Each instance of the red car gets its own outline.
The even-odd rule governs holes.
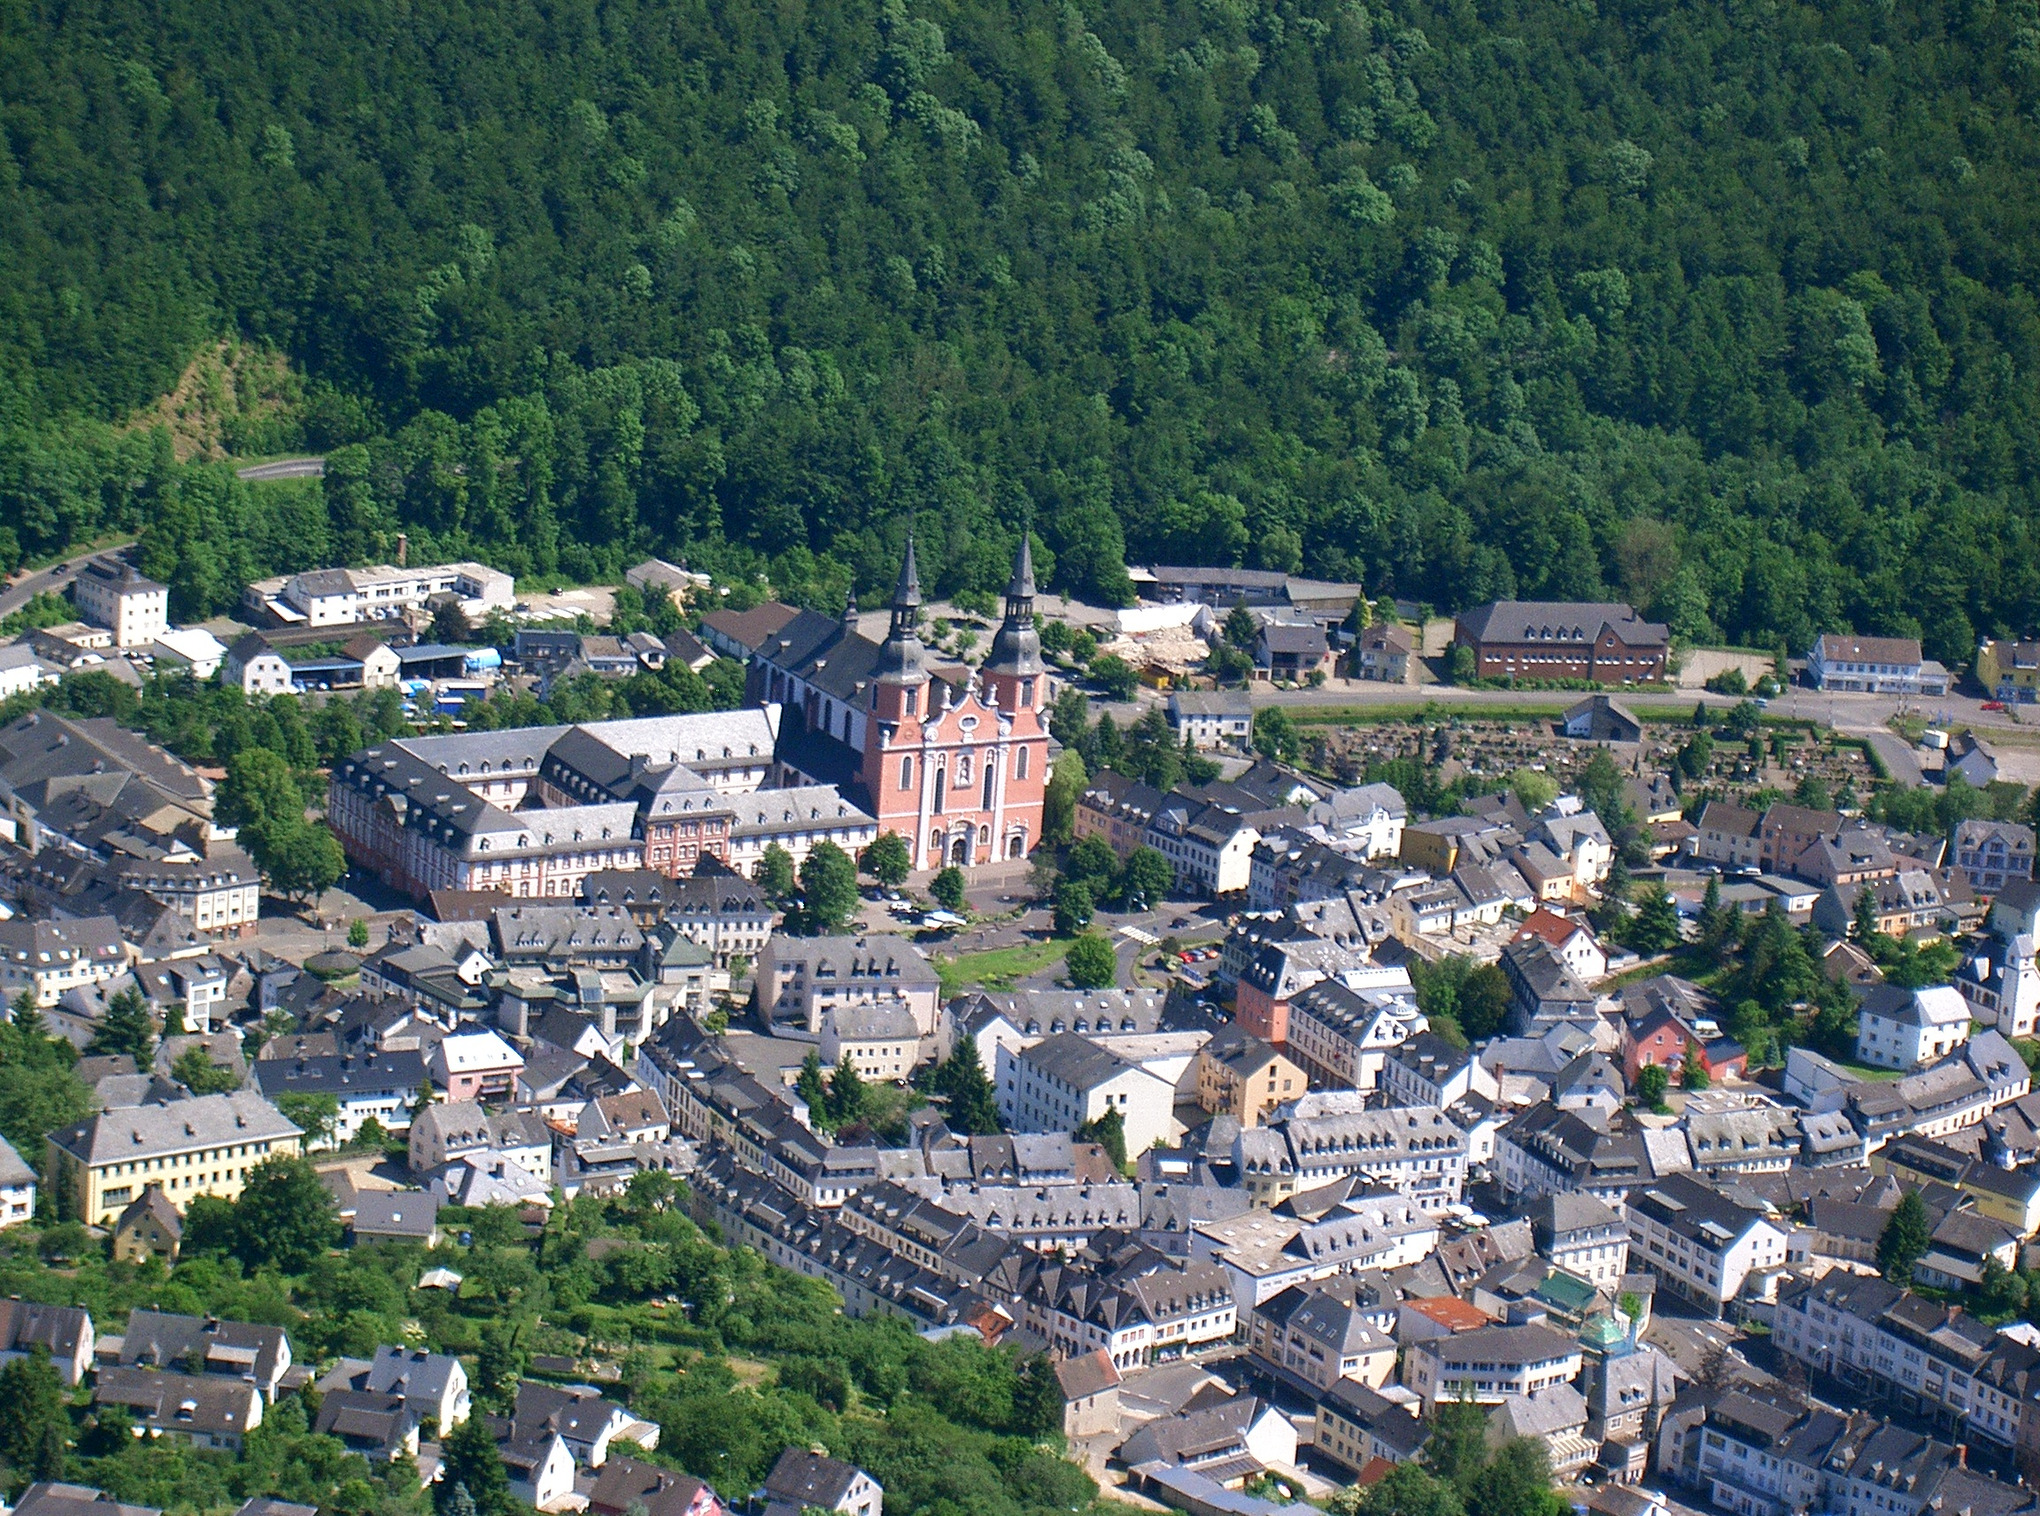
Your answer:
[[[2006,710],[2006,706],[2004,702],[1992,700],[1981,703],[1981,711],[2002,712]]]

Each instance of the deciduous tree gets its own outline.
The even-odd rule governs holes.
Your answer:
[[[864,851],[861,861],[862,869],[885,889],[898,889],[912,871],[912,860],[906,843],[896,831],[887,830],[879,835]]]
[[[1085,932],[1077,936],[1070,946],[1065,962],[1066,971],[1071,984],[1078,989],[1092,989],[1109,987],[1117,981],[1116,955],[1110,942],[1101,933]]]

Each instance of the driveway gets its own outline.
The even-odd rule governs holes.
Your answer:
[[[1894,780],[1904,786],[1914,787],[1926,782],[1912,749],[1899,735],[1888,730],[1878,731],[1874,730],[1864,734],[1868,744],[1883,762]]]

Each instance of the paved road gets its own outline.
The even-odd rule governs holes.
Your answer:
[[[92,557],[116,550],[109,547],[98,552],[81,550],[58,565],[28,575],[16,581],[0,592],[0,617],[10,615],[24,607],[34,595],[41,593],[63,594],[74,581],[78,568]]]
[[[306,457],[244,467],[236,470],[237,477],[250,481],[266,481],[323,476],[325,461],[323,457]]]

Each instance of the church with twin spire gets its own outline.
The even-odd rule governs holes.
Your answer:
[[[913,541],[909,538],[894,593],[888,634],[881,644],[859,633],[854,598],[840,619],[805,610],[755,651],[747,679],[752,701],[783,705],[777,760],[784,780],[832,784],[906,842],[916,870],[1025,859],[1040,839],[1048,764],[1048,681],[1033,620],[1035,592],[1031,547],[1023,532],[1006,595],[1003,618],[984,663],[976,669],[939,658],[921,642],[917,627],[922,601]]]

